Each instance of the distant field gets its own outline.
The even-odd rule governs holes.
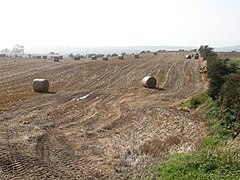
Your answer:
[[[221,58],[225,58],[234,59],[235,58],[236,60],[236,58],[240,59],[240,52],[219,52],[218,54]]]
[[[54,62],[50,59],[14,59],[0,60],[0,170],[0,179],[113,179],[127,174],[138,179],[145,176],[144,168],[162,160],[172,153],[196,150],[204,134],[204,128],[202,124],[197,118],[190,115],[183,111],[179,111],[172,107],[173,104],[198,92],[203,89],[203,79],[199,72],[201,60],[185,59],[186,52],[165,52],[157,55],[149,54],[140,55],[139,60],[129,55],[123,61],[113,57],[107,61],[97,60],[93,61],[88,59],[77,61],[70,59],[64,59],[58,63]],[[51,93],[46,94],[32,92],[32,80],[36,78],[45,78],[49,80]],[[148,89],[141,86],[141,81],[147,74],[156,77],[158,84],[156,89]]]
[[[230,59],[231,64],[232,63],[236,63],[240,69],[240,52],[221,52],[217,54],[220,56],[218,57],[225,59],[226,58]]]

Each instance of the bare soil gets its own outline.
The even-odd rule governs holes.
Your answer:
[[[194,94],[203,89],[203,80],[199,72],[201,60],[185,59],[186,52],[166,52],[156,55],[148,54],[140,55],[140,59],[135,59],[134,56],[128,56],[123,60],[111,58],[107,61],[97,60],[93,61],[88,59],[77,61],[66,59],[59,62],[53,62],[53,60],[33,59],[16,59],[0,60],[0,179],[124,179],[128,178],[141,179],[147,175],[147,168],[154,164],[167,158],[169,154],[177,152],[188,152],[196,149],[204,135],[204,124],[197,118],[183,111],[179,111],[171,105]],[[32,89],[32,81],[36,78],[46,78],[50,83],[50,93],[35,93]],[[147,75],[153,75],[157,80],[157,89],[149,89],[142,87],[141,80]]]

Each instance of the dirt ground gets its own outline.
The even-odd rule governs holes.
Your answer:
[[[85,60],[75,61],[71,59],[64,59],[58,62],[48,59],[16,59],[0,60],[0,179],[125,179],[129,178],[140,179],[147,175],[147,167],[165,159],[170,154],[177,152],[188,152],[196,149],[204,134],[204,125],[199,119],[183,111],[179,111],[171,105],[204,89],[202,77],[199,72],[200,66],[200,60],[190,59],[185,59],[186,52],[165,52],[157,55],[149,54],[140,55],[140,59],[135,59],[134,56],[128,56],[123,60],[111,58],[107,61],[97,60]],[[46,78],[50,83],[50,93],[35,93],[32,89],[32,81],[36,78]],[[156,77],[158,83],[156,89],[148,89],[143,87],[140,82],[146,74]]]

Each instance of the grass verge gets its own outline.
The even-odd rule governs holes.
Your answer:
[[[232,147],[228,146],[227,143],[230,137],[227,130],[224,128],[223,123],[218,116],[220,110],[216,102],[214,102],[208,97],[207,92],[203,92],[199,94],[194,96],[189,100],[180,104],[179,106],[188,108],[192,109],[201,108],[204,113],[204,118],[209,127],[208,137],[202,142],[202,146],[200,150],[195,152],[189,153],[178,153],[173,155],[166,161],[162,163],[155,166],[151,171],[153,176],[146,178],[147,179],[153,179],[152,177],[156,179],[164,179],[168,180],[177,179],[219,179],[240,179],[240,149],[236,148],[232,149]]]
[[[224,151],[220,151],[216,152],[216,151],[211,152],[204,151],[189,153],[182,153],[173,155],[170,159],[159,166],[157,166],[153,169],[155,178],[158,179],[172,180],[175,179],[181,180],[196,179],[231,179],[231,180],[240,178],[240,163],[239,158],[240,154],[240,150],[228,150]]]

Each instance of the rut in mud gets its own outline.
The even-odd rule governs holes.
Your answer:
[[[38,60],[28,59],[0,61],[0,152],[0,179],[111,179],[118,178],[121,173],[131,172],[133,178],[140,178],[144,176],[146,167],[164,159],[170,154],[175,152],[190,151],[196,149],[203,135],[202,131],[203,125],[195,119],[171,107],[174,102],[190,96],[202,90],[202,80],[199,72],[200,60],[185,60],[185,52],[166,52],[156,56],[149,54],[142,55],[139,59],[129,56],[123,60],[111,59],[107,61],[96,61],[86,60],[74,61],[67,59],[59,63],[55,63],[50,60]],[[49,80],[51,92],[46,94],[32,92],[31,82],[35,78],[45,78]],[[156,77],[158,84],[156,89],[149,89],[142,87],[141,80],[146,74]]]

